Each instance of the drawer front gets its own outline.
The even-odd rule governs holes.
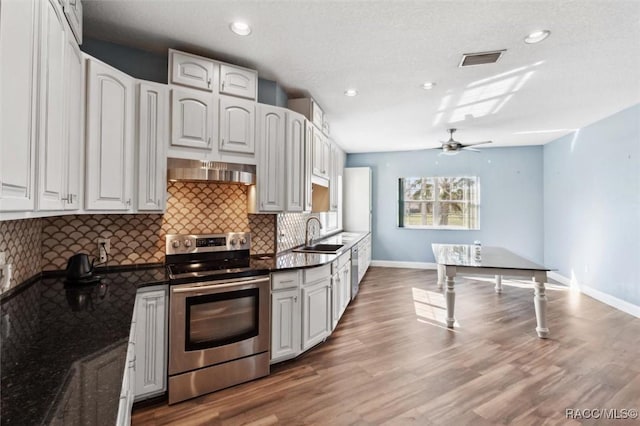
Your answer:
[[[345,265],[350,262],[351,255],[350,250],[340,256],[337,261],[338,263],[337,267],[340,269]]]
[[[272,290],[276,290],[292,288],[298,287],[300,282],[299,275],[298,271],[292,271],[286,272],[273,273],[271,277],[272,286]]]
[[[304,285],[316,282],[320,280],[330,278],[332,274],[331,273],[331,264],[327,264],[319,267],[311,268],[303,270],[303,281]]]

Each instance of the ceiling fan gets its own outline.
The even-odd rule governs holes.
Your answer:
[[[451,134],[449,140],[445,142],[441,141],[442,146],[434,149],[442,149],[442,154],[449,155],[454,155],[463,150],[467,150],[472,151],[479,152],[479,150],[470,147],[477,145],[483,144],[492,143],[492,141],[484,141],[464,144],[453,139],[453,134],[458,129],[452,128],[446,130]]]

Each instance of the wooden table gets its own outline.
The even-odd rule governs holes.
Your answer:
[[[503,248],[482,246],[479,260],[474,254],[474,245],[446,244],[432,244],[432,248],[438,268],[438,288],[442,289],[446,276],[446,287],[445,294],[447,315],[446,319],[447,327],[453,328],[455,323],[454,312],[455,301],[454,280],[457,273],[494,275],[496,280],[495,285],[495,291],[499,293],[502,291],[502,276],[531,277],[534,282],[534,304],[537,323],[536,332],[540,338],[548,338],[549,330],[546,325],[546,311],[547,299],[545,293],[545,283],[547,279],[547,273],[550,269],[523,258]]]

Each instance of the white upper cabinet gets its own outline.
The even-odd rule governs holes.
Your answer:
[[[255,112],[256,106],[255,102],[226,96],[220,96],[219,107],[220,118],[219,125],[220,130],[219,149],[221,151],[251,154],[255,154]]]
[[[166,85],[141,81],[138,86],[138,95],[137,148],[138,152],[137,209],[141,211],[160,211],[165,209],[166,185],[166,150],[168,135],[169,112],[168,89]]]
[[[313,153],[313,125],[307,120],[305,120],[306,129],[305,134],[305,152],[304,175],[304,211],[311,212],[313,207],[312,186]]]
[[[134,156],[133,132],[135,84],[133,78],[109,66],[91,58],[87,64],[88,89],[87,104],[87,120],[86,191],[85,206],[87,210],[114,210],[124,211],[132,209],[133,166]]]
[[[41,68],[39,92],[39,112],[38,177],[38,210],[64,210],[64,199],[66,190],[65,171],[65,158],[68,147],[65,136],[64,80],[66,42],[65,19],[57,0],[47,0],[43,3],[41,31]]]
[[[67,36],[65,56],[65,85],[66,137],[67,149],[65,173],[65,181],[66,193],[63,198],[65,210],[77,210],[81,208],[80,199],[82,189],[84,162],[84,94],[84,79],[83,56],[73,36]]]
[[[312,143],[313,147],[312,158],[312,173],[316,176],[327,179],[330,179],[330,165],[331,147],[329,142],[327,139],[317,127],[313,126]]]
[[[220,70],[219,63],[206,58],[169,49],[169,62],[170,82],[172,83],[212,92],[219,84],[219,74]]]
[[[300,212],[305,210],[305,137],[306,133],[305,118],[300,114],[289,111],[287,115],[286,148],[285,147],[286,181],[286,211],[293,212]]]
[[[72,32],[78,44],[82,44],[83,18],[83,12],[81,0],[63,0],[64,13],[66,17]]]
[[[35,209],[35,169],[37,110],[36,92],[38,27],[38,10],[40,2],[36,0],[3,0],[0,4],[0,211],[26,211]]]
[[[284,194],[285,158],[285,109],[259,104],[258,109],[258,130],[257,134],[258,152],[257,177],[258,199],[258,210],[263,211],[283,211],[285,206]]]
[[[336,145],[331,143],[330,150],[330,161],[331,165],[330,170],[330,181],[329,185],[330,193],[330,211],[337,211],[339,206],[341,193],[340,188],[342,183],[343,169],[343,151]]]
[[[257,98],[257,72],[253,70],[248,69],[225,64],[220,64],[220,93],[223,94],[241,97],[254,100]]]
[[[210,151],[212,147],[213,119],[218,116],[216,115],[217,104],[211,94],[188,89],[180,89],[174,87],[171,91],[171,121],[172,125],[171,134],[171,146],[176,146],[197,148]]]

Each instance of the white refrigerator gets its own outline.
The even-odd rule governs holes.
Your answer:
[[[344,169],[344,180],[343,185],[344,191],[343,206],[343,227],[345,231],[358,232],[371,232],[372,224],[372,175],[371,168],[367,167],[350,167]]]

